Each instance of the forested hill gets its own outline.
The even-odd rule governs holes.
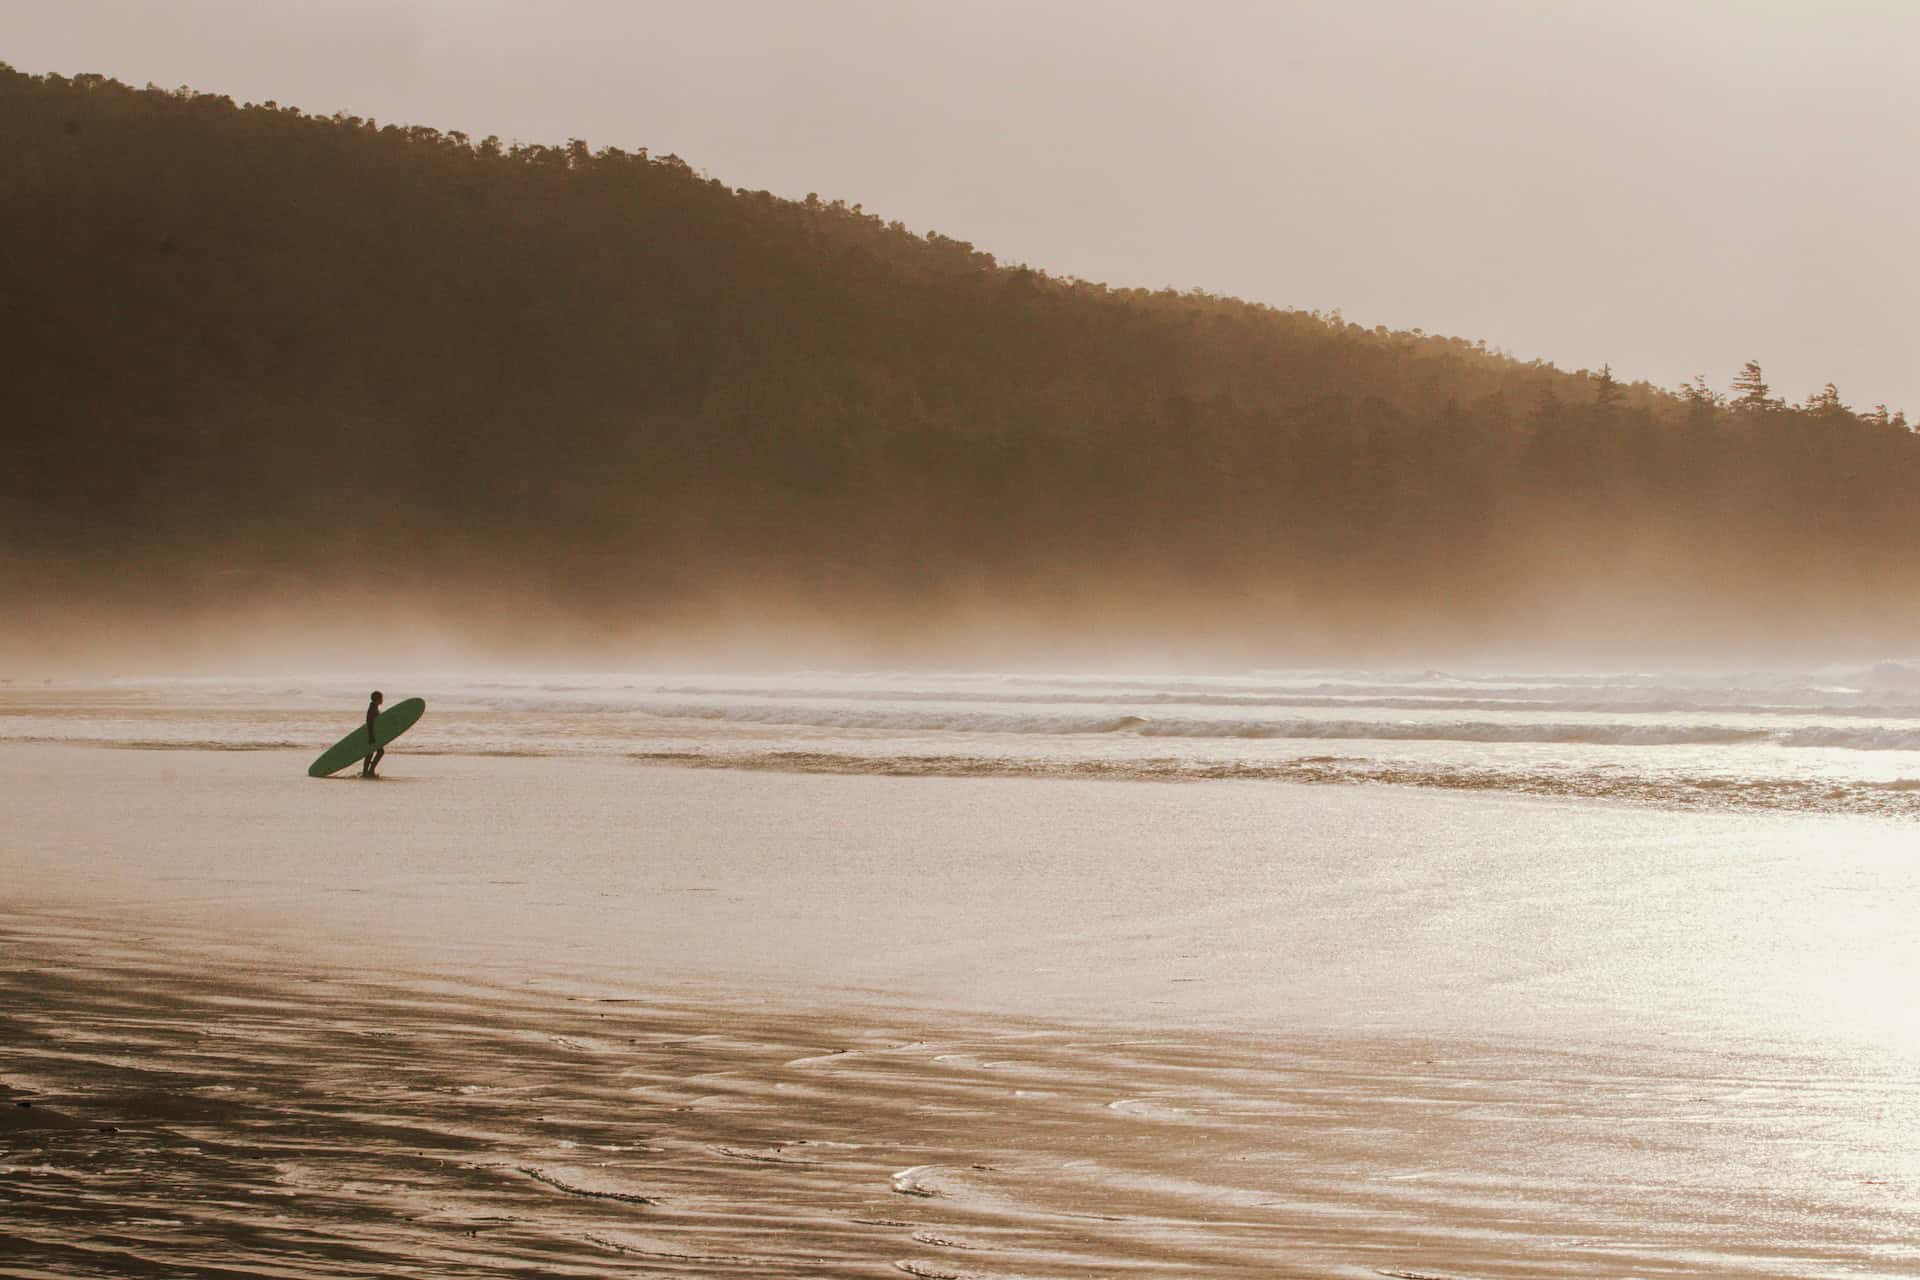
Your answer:
[[[410,588],[473,632],[503,635],[537,617],[561,634],[650,634],[749,619],[774,641],[784,626],[837,632],[859,647],[910,652],[935,637],[1036,637],[1099,654],[1123,636],[1163,651],[1270,657],[1519,646],[1536,640],[1773,645],[1830,634],[1874,644],[1916,621],[1920,443],[1898,416],[1852,412],[1831,394],[1788,408],[1750,367],[1734,395],[1665,391],[1508,359],[1464,340],[1376,329],[1199,294],[1121,290],[1000,264],[971,245],[830,203],[731,189],[671,155],[524,145],[79,77],[31,77],[0,67],[0,337],[5,347],[1,588],[26,600],[213,610],[315,603]]]

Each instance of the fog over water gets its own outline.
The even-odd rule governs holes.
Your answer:
[[[1603,355],[1571,368],[1507,357],[1486,337],[1354,324],[1332,310],[1093,282],[851,202],[731,186],[676,155],[573,140],[518,144],[449,129],[236,101],[219,87],[180,91],[0,70],[0,234],[40,248],[8,264],[21,305],[0,318],[20,372],[5,388],[8,420],[28,425],[0,485],[0,598],[21,606],[0,655],[27,666],[231,669],[228,656],[275,651],[287,662],[376,636],[387,661],[431,648],[501,664],[655,665],[684,657],[749,665],[1242,668],[1248,665],[1495,662],[1595,668],[1868,660],[1899,652],[1920,618],[1920,440],[1899,408],[1831,385],[1800,391],[1753,358],[1668,391]],[[1311,244],[1281,236],[1271,252],[1312,261]],[[1356,243],[1395,235],[1343,221]]]

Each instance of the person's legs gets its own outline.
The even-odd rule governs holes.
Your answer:
[[[377,776],[377,767],[384,755],[384,748],[380,747],[368,758],[365,765],[364,774],[369,777]]]

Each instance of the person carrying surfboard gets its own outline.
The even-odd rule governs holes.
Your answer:
[[[366,716],[366,731],[368,744],[372,750],[364,761],[361,777],[366,778],[373,778],[377,776],[376,769],[384,754],[384,748],[378,744],[375,727],[383,699],[382,691],[376,690],[371,693]]]
[[[370,696],[365,727],[356,727],[350,730],[308,766],[308,776],[316,778],[328,777],[361,764],[361,777],[378,777],[375,771],[385,755],[384,748],[420,720],[426,709],[425,699],[418,697],[405,698],[383,709],[384,694],[376,690]]]

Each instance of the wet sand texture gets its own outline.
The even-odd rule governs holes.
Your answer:
[[[479,987],[258,960],[239,969],[157,940],[50,917],[11,915],[0,929],[0,1084],[58,1125],[0,1129],[0,1273],[13,1277],[240,1275],[1292,1276],[1899,1275],[1916,1267],[1912,1188],[1895,1164],[1851,1166],[1796,1127],[1823,1104],[1805,1086],[1688,1059],[1597,1075],[1590,1059],[1463,1044],[1148,1033],[864,1012]],[[1838,1181],[1830,1202],[1767,1167],[1785,1150]],[[1860,1182],[1884,1177],[1877,1213],[1861,1212]]]

